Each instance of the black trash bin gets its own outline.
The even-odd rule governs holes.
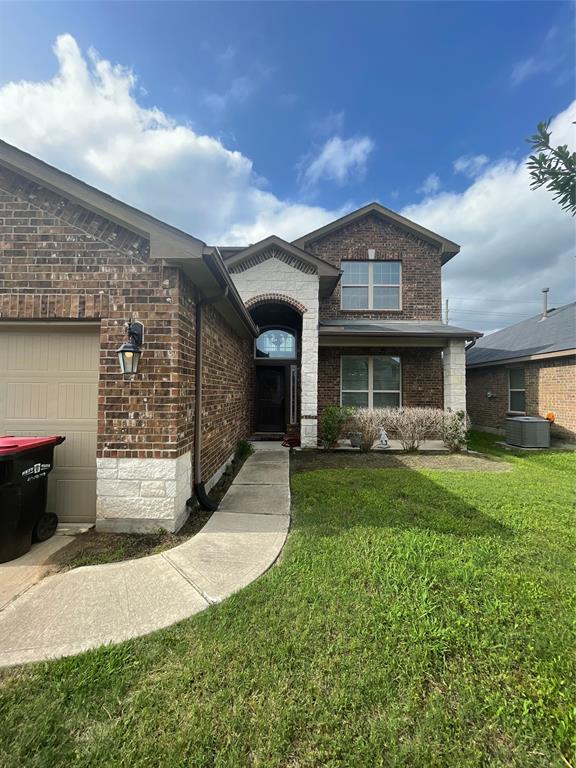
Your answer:
[[[0,563],[12,560],[26,553],[30,548],[33,540],[42,541],[53,535],[57,527],[58,519],[55,514],[47,514],[46,509],[48,474],[52,470],[54,448],[66,439],[61,436],[49,437],[0,437]]]

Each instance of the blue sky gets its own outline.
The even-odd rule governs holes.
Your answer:
[[[526,196],[526,206],[511,198],[527,148],[524,140],[540,120],[564,114],[574,100],[573,5],[553,2],[255,3],[65,3],[49,2],[0,4],[0,134],[3,138],[209,241],[251,241],[271,232],[293,238],[341,213],[375,199],[462,243],[459,267],[449,267],[450,295],[489,299],[494,302],[493,327],[514,323],[514,315],[538,310],[540,281],[548,281],[562,302],[571,299],[571,262],[566,255],[573,244],[572,223],[545,200],[540,207]],[[489,253],[484,251],[496,210],[511,204],[505,232]],[[524,230],[527,216],[542,236],[541,246],[529,235],[530,255],[522,238],[515,250],[515,227]],[[481,307],[453,300],[463,310],[457,321],[476,320]],[[550,254],[543,233],[560,229]],[[529,269],[519,286],[517,266],[528,263]],[[59,47],[60,68],[53,49],[59,36],[66,35]],[[569,121],[565,114],[557,133],[564,136]],[[486,275],[486,263],[494,265],[491,286]],[[508,284],[494,293],[494,277]],[[506,315],[502,301],[518,302]],[[476,221],[479,206],[485,206],[485,219]]]

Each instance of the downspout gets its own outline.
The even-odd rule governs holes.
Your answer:
[[[186,503],[188,507],[192,507],[194,500],[194,496],[202,508],[214,512],[218,507],[218,502],[210,498],[205,489],[205,485],[201,478],[202,438],[202,388],[203,354],[202,332],[203,320],[203,308],[214,303],[228,296],[228,285],[221,292],[214,296],[202,299],[196,303],[196,347],[195,364],[196,368],[195,379],[195,407],[194,440],[193,488],[194,494]]]

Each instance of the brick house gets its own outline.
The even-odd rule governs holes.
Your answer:
[[[238,441],[252,434],[275,438],[290,432],[301,435],[302,446],[316,446],[318,414],[328,404],[437,406],[457,410],[465,407],[465,342],[480,334],[441,323],[441,266],[459,252],[459,246],[377,204],[368,205],[291,243],[274,236],[244,248],[211,246],[109,196],[7,144],[0,141],[0,434],[66,434],[50,483],[49,504],[63,521],[94,522],[100,530],[178,529],[186,517],[186,499],[210,489],[222,473]],[[144,324],[144,338],[138,372],[126,377],[120,370],[116,350],[126,340],[125,325],[131,318]]]
[[[515,415],[544,416],[549,412],[556,414],[551,436],[561,439],[576,440],[576,303],[571,303],[542,313],[519,323],[486,336],[469,347],[466,354],[467,372],[467,407],[473,425],[490,431],[503,432],[506,418]]]

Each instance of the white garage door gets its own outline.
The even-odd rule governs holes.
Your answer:
[[[0,324],[0,435],[15,435],[19,436],[60,434],[66,436],[66,441],[55,449],[55,467],[49,478],[48,510],[56,513],[62,522],[93,522],[95,518],[96,494],[96,459],[97,393],[99,354],[99,329],[95,326],[6,325]]]

